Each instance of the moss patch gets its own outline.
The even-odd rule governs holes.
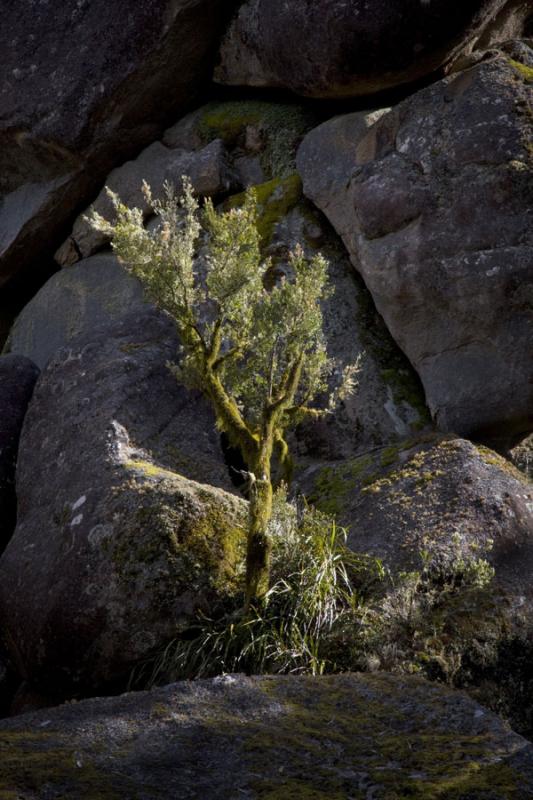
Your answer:
[[[191,592],[202,598],[209,596],[212,601],[240,590],[245,548],[245,505],[214,489],[209,489],[149,462],[136,460],[125,463],[126,469],[131,470],[133,478],[125,490],[117,495],[113,513],[117,535],[107,538],[102,545],[106,548],[119,580],[127,591],[146,593],[152,607],[162,613],[170,610],[182,592]]]
[[[484,446],[477,444],[476,448],[480,455],[484,463],[496,467],[522,483],[529,486],[532,482],[525,473],[520,470],[510,461]]]
[[[120,787],[110,774],[96,768],[93,763],[87,760],[83,752],[77,753],[70,748],[68,740],[62,743],[55,734],[10,732],[0,732],[1,767],[0,772],[0,796],[6,800],[18,800],[21,796],[17,787],[22,786],[27,790],[40,794],[48,788],[54,786],[56,790],[50,797],[67,797],[75,786],[75,796],[81,800],[119,800],[125,796],[124,792],[129,786],[134,798],[134,790],[127,778],[119,778]]]
[[[371,455],[364,455],[357,458],[338,464],[325,466],[320,469],[314,483],[314,487],[309,499],[319,510],[336,517],[340,516],[350,494],[364,479],[373,468],[374,460]]]
[[[258,215],[257,228],[261,238],[261,246],[266,249],[272,240],[276,225],[295,207],[302,197],[302,185],[300,177],[295,173],[283,178],[277,178],[262,184],[253,187],[257,200]],[[244,202],[244,194],[240,193],[231,197],[227,202],[227,208],[238,207]]]
[[[283,178],[295,170],[295,154],[301,140],[307,131],[319,124],[320,121],[315,114],[299,105],[270,103],[259,101],[236,101],[232,102],[212,103],[205,106],[199,120],[198,131],[201,138],[206,144],[216,138],[221,138],[229,149],[243,146],[247,127],[252,126],[257,129],[264,142],[260,155],[261,164],[267,176]]]
[[[368,689],[358,699],[344,691],[340,680],[334,692],[328,679],[324,678],[315,683],[312,695],[305,705],[292,702],[277,691],[274,683],[264,685],[271,701],[275,698],[287,708],[287,713],[279,715],[274,726],[257,723],[247,746],[249,767],[261,775],[269,772],[269,765],[280,764],[279,775],[268,780],[257,780],[252,787],[260,800],[281,800],[285,798],[356,798],[364,800],[370,787],[374,787],[373,796],[389,800],[412,798],[419,800],[448,800],[520,797],[521,775],[501,758],[502,751],[489,734],[465,734],[454,730],[453,709],[449,709],[451,726],[436,720],[443,710],[443,696],[438,692],[428,694],[422,707],[411,703],[408,718],[404,716],[401,706],[401,687],[382,675],[377,677],[364,676]],[[302,756],[309,762],[309,769],[301,770]],[[345,769],[335,769],[330,760],[342,765]]]
[[[509,64],[517,71],[526,82],[533,82],[533,68],[513,59],[508,59]]]

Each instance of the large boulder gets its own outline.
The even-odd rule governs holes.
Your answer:
[[[438,563],[451,563],[458,557],[486,558],[495,568],[495,584],[506,599],[508,620],[514,625],[522,614],[531,629],[533,604],[531,573],[533,566],[533,483],[508,461],[489,449],[452,436],[426,436],[419,440],[388,447],[356,459],[319,466],[307,474],[307,493],[319,508],[334,514],[348,529],[348,544],[354,551],[378,556],[394,573],[421,568],[421,552],[428,551]]]
[[[207,608],[238,589],[245,502],[226,491],[232,489],[212,416],[199,395],[180,387],[166,365],[177,356],[178,340],[172,321],[148,308],[59,350],[40,377],[26,421],[19,451],[17,482],[19,513],[16,531],[0,562],[0,627],[21,677],[48,695],[95,691],[127,676],[134,663],[178,633],[200,607]]]
[[[338,136],[339,122],[333,121],[333,131],[312,132],[302,145],[297,162],[306,193],[323,209],[345,243],[391,333],[420,375],[432,413],[440,429],[476,438],[505,450],[533,429],[533,356],[531,345],[533,335],[532,192],[531,175],[532,167],[529,68],[501,53],[490,59],[414,94],[376,122],[361,139],[361,125],[354,126],[353,144]],[[338,162],[343,168],[324,170],[321,164]],[[321,160],[315,156],[321,146]]]
[[[91,337],[97,328],[119,321],[137,309],[142,312],[147,306],[140,283],[123,268],[114,255],[108,253],[87,258],[68,268],[55,273],[19,314],[11,330],[5,346],[5,352],[22,355],[32,359],[42,370],[57,350],[67,345],[78,336]]]
[[[29,402],[39,373],[38,367],[29,359],[23,356],[9,355],[0,357],[0,553],[3,550],[14,530],[16,519],[15,470],[20,433]]]
[[[447,0],[402,0],[393,4],[385,0],[375,0],[371,5],[359,0],[246,0],[232,22],[221,45],[220,62],[215,72],[215,79],[222,84],[285,88],[305,96],[330,98],[363,96],[422,78],[469,49],[498,13],[511,3],[506,0],[471,0],[451,8]],[[512,32],[521,36],[521,28],[514,26]]]
[[[7,797],[33,797],[45,789],[47,798],[80,797],[157,800],[170,797],[221,800],[229,798],[371,798],[378,800],[409,797],[418,800],[434,798],[490,798],[494,800],[527,800],[533,793],[533,746],[511,730],[496,716],[462,694],[413,677],[344,674],[318,677],[271,676],[255,677],[234,676],[173,684],[153,691],[82,701],[0,722],[0,744],[2,751],[1,793]]]
[[[69,0],[60,4],[27,2],[24,7],[12,5],[4,9],[0,44],[4,80],[0,92],[2,115],[0,127],[0,285],[56,243],[80,202],[86,201],[112,167],[155,139],[167,120],[191,102],[208,73],[222,17],[230,4],[215,0],[153,0],[133,5],[122,0],[111,4],[103,0]]]

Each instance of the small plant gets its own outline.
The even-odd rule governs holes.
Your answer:
[[[261,673],[298,673],[319,674],[338,671],[349,666],[336,658],[342,654],[342,643],[346,635],[357,635],[358,622],[365,599],[376,584],[383,580],[385,572],[379,560],[357,555],[346,547],[346,534],[330,517],[304,504],[301,508],[287,502],[285,489],[281,488],[274,496],[274,509],[269,532],[272,539],[272,582],[264,604],[243,617],[238,606],[215,618],[199,616],[197,627],[190,630],[184,638],[173,640],[165,650],[136,674],[134,681],[151,685],[160,681],[211,676],[232,672]]]
[[[89,223],[112,238],[112,246],[125,267],[140,279],[152,300],[173,317],[184,349],[180,364],[172,366],[177,379],[202,391],[212,404],[219,428],[226,433],[231,445],[239,449],[248,467],[249,509],[246,572],[246,607],[262,605],[269,591],[271,538],[269,527],[272,510],[273,483],[271,465],[275,453],[288,480],[292,468],[285,432],[307,417],[316,417],[325,412],[309,405],[326,389],[325,379],[330,368],[325,346],[320,301],[328,295],[327,263],[320,254],[308,260],[299,246],[288,257],[287,274],[267,291],[264,283],[271,263],[261,259],[255,197],[249,190],[242,205],[219,215],[207,199],[202,213],[188,180],[183,177],[184,193],[179,200],[170,185],[165,184],[163,201],[154,200],[146,183],[143,190],[160,223],[152,232],[144,229],[142,211],[124,206],[113,192],[109,192],[117,219],[112,224],[93,211]]]
[[[329,516],[306,506],[287,502],[284,490],[278,490],[274,497],[274,509],[270,526],[272,541],[272,583],[264,606],[243,617],[238,605],[223,610],[217,617],[198,616],[197,625],[169,644],[163,652],[137,670],[133,683],[143,685],[187,678],[208,677],[230,672],[319,674],[357,670],[384,670],[400,673],[420,673],[456,686],[468,681],[466,663],[493,664],[501,632],[494,622],[493,569],[484,559],[462,555],[459,549],[445,562],[429,549],[421,554],[421,569],[393,577],[378,558],[354,553],[346,545],[346,534]]]
[[[420,552],[421,568],[416,571],[402,573],[394,579],[390,577],[391,587],[368,611],[365,651],[368,658],[382,669],[398,672],[422,672],[429,677],[442,679],[451,684],[455,684],[463,667],[463,658],[491,660],[494,656],[494,647],[501,632],[499,628],[497,602],[492,586],[495,571],[486,560],[473,554],[464,555],[457,538],[452,541],[452,551],[446,557],[430,548]]]

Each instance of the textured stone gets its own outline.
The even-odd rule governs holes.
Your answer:
[[[33,362],[23,356],[9,355],[0,357],[0,553],[4,548],[14,530],[16,519],[15,477],[15,470],[20,433],[28,405],[32,395],[35,383],[40,371]]]
[[[286,88],[302,95],[317,97],[352,97],[370,94],[422,78],[470,48],[497,13],[512,3],[501,0],[469,0],[453,7],[445,0],[402,0],[393,4],[385,0],[375,0],[371,3],[356,0],[245,0],[232,22],[221,46],[220,63],[215,72],[215,79],[222,84]]]
[[[533,484],[508,461],[487,448],[451,436],[407,442],[402,445],[382,448],[361,458],[325,465],[307,474],[307,494],[321,508],[337,515],[340,523],[349,527],[348,545],[355,551],[372,554],[382,559],[393,572],[421,568],[421,551],[429,550],[438,558],[449,560],[459,554],[485,558],[494,565],[496,585],[507,597],[506,615],[511,625],[519,622],[523,613],[530,628],[533,605],[533,588],[530,577],[533,566]]]
[[[321,132],[303,143],[298,162],[305,192],[323,209],[345,243],[391,333],[420,375],[433,416],[441,429],[476,438],[506,450],[533,428],[533,312],[533,267],[531,259],[533,220],[531,184],[532,154],[529,144],[532,118],[528,103],[531,93],[527,68],[498,53],[494,58],[418,92],[377,121],[362,138],[355,134],[350,166],[345,142]],[[339,162],[334,184],[329,188],[321,175],[323,168],[312,154],[317,141],[323,142],[322,158],[325,163]],[[344,186],[338,174],[344,170]]]
[[[0,629],[4,629],[10,653],[22,677],[46,695],[96,691],[128,676],[133,664],[157,645],[161,646],[187,624],[197,607],[208,607],[226,593],[237,590],[236,565],[241,557],[243,501],[223,490],[232,489],[211,414],[198,395],[179,387],[165,363],[176,358],[178,343],[173,323],[166,317],[147,309],[58,350],[39,380],[20,445],[17,480],[19,511],[17,529],[0,562]]]
[[[140,4],[102,0],[67,0],[57,3],[23,0],[22,4],[5,6],[0,39],[3,79],[0,94],[2,117],[0,128],[0,284],[57,245],[74,210],[94,192],[110,169],[156,138],[165,124],[192,100],[207,75],[223,12],[231,10],[231,3],[214,0],[149,0]]]
[[[67,345],[78,335],[89,337],[100,327],[119,320],[128,315],[136,308],[140,310],[146,307],[141,286],[137,279],[129,275],[112,254],[108,253],[91,257],[56,273],[49,280],[20,313],[11,331],[5,347],[5,351],[29,357],[42,369],[58,349]]]
[[[164,182],[171,182],[180,193],[182,185],[182,176],[188,176],[196,193],[201,196],[216,196],[228,191],[234,182],[227,163],[224,145],[220,140],[215,140],[204,148],[196,152],[169,149],[160,142],[153,143],[136,158],[113,170],[106,179],[105,186],[118,194],[123,203],[131,207],[140,208],[146,216],[153,210],[143,194],[142,187],[145,180],[152,189],[154,200],[162,196]],[[84,218],[86,211],[76,219],[71,236],[56,255],[56,260],[61,264],[71,263],[73,258],[72,251],[78,254],[78,258],[86,258],[107,244],[108,240],[105,234],[95,230]],[[114,220],[113,206],[104,187],[92,205],[96,211],[109,220]]]
[[[441,798],[490,798],[494,800],[529,800],[533,791],[533,745],[508,729],[500,719],[464,695],[414,677],[347,674],[323,677],[261,677],[227,676],[208,681],[177,683],[152,691],[84,701],[0,722],[2,761],[0,792],[31,798],[45,787],[49,800],[65,797],[161,800],[168,797],[225,800],[229,798],[354,798],[434,800]]]

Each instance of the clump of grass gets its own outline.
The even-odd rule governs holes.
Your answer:
[[[358,556],[346,547],[346,533],[326,515],[310,507],[288,504],[283,489],[275,497],[271,531],[273,542],[271,586],[261,607],[253,607],[245,614],[238,602],[219,617],[198,616],[198,626],[188,631],[187,637],[174,640],[152,662],[148,686],[164,680],[207,677],[230,672],[263,673],[306,673],[314,675],[337,671],[338,667],[330,646],[332,636],[358,614],[372,583],[382,580],[384,572],[380,560]],[[145,664],[144,677],[148,675]]]
[[[226,673],[284,673],[317,675],[352,670],[384,669],[395,672],[417,672],[454,684],[465,680],[463,664],[490,660],[501,635],[493,614],[492,569],[484,559],[463,555],[457,541],[455,553],[445,561],[429,550],[422,553],[420,570],[393,576],[379,558],[355,553],[346,546],[346,532],[329,516],[307,505],[288,503],[284,490],[276,494],[271,529],[273,543],[271,587],[262,605],[243,612],[241,598],[236,597],[233,605],[212,616],[198,615],[197,624],[136,671],[133,683],[151,686],[172,680],[210,677]],[[490,623],[480,624],[485,617]]]

